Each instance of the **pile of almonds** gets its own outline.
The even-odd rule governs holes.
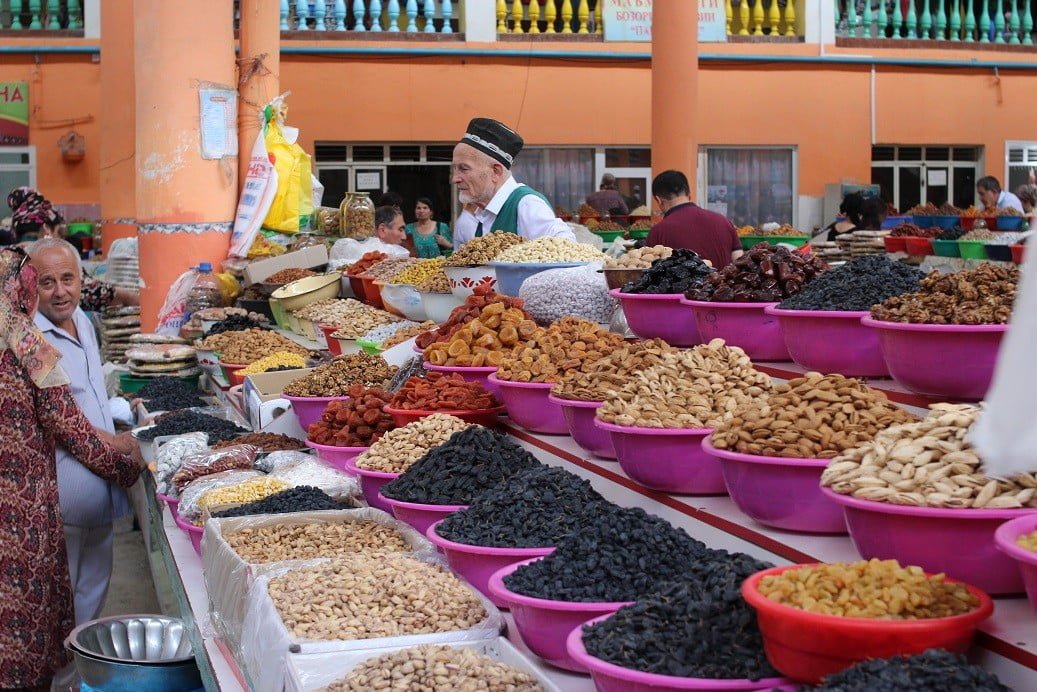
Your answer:
[[[368,470],[392,473],[404,473],[430,450],[443,444],[455,433],[470,427],[470,424],[454,416],[436,413],[388,432],[356,459],[356,467]]]
[[[600,360],[625,342],[624,338],[603,328],[597,323],[573,317],[565,317],[546,328],[539,328],[523,343],[516,346],[511,352],[504,355],[496,375],[501,380],[520,382],[557,382],[566,372],[579,370],[587,364]]]
[[[245,561],[251,563],[265,563],[326,557],[346,556],[361,552],[374,555],[407,552],[412,549],[403,536],[396,528],[367,520],[352,521],[345,520],[296,524],[278,524],[244,529],[223,535],[229,546]]]
[[[568,370],[551,390],[552,395],[562,399],[582,401],[603,401],[625,384],[632,375],[662,363],[664,354],[675,353],[676,349],[661,339],[651,339],[643,341],[625,342],[619,345],[604,357],[592,362],[584,362],[579,370]]]

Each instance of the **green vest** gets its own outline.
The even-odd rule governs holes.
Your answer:
[[[518,212],[520,200],[529,195],[534,195],[544,201],[550,208],[550,204],[543,194],[524,184],[520,184],[509,196],[502,206],[493,223],[490,232],[497,231],[504,231],[519,234],[518,223]],[[476,232],[475,237],[480,237],[484,234],[481,227]]]

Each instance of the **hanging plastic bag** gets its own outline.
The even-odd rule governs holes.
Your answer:
[[[155,333],[176,336],[189,317],[186,310],[187,300],[194,285],[197,275],[193,267],[180,275],[172,285],[158,314],[158,324]]]
[[[259,131],[251,153],[249,168],[238,204],[231,240],[229,255],[235,257],[246,257],[267,215],[277,190],[278,182],[277,172],[266,148],[265,131]],[[264,113],[272,113],[273,109],[269,105]]]
[[[296,142],[299,130],[284,126],[280,118],[275,116],[268,124],[266,130],[266,145],[277,173],[277,189],[272,203],[263,223],[263,228],[288,233],[298,233],[300,226],[300,218],[307,206],[312,214],[311,185],[310,181],[311,171],[309,157]]]

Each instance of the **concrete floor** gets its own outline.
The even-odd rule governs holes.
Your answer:
[[[113,572],[102,616],[133,614],[158,614],[162,613],[154,584],[141,530],[133,530],[133,518],[129,517],[116,522],[115,531]]]

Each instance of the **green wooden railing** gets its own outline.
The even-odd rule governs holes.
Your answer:
[[[78,31],[83,30],[83,0],[0,0],[0,30],[30,31],[49,30],[59,31],[63,30]]]
[[[835,0],[836,23],[837,35],[856,38],[929,40],[988,43],[1014,45],[1034,45],[1033,35],[1037,10],[1037,1],[1023,0]]]

